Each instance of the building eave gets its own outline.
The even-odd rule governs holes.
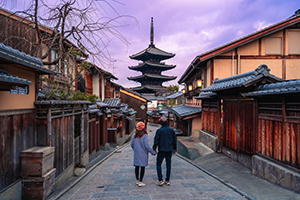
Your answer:
[[[188,76],[190,74],[191,74],[195,67],[196,66],[200,63],[202,63],[211,59],[226,52],[230,51],[236,48],[244,45],[271,34],[284,29],[288,27],[296,24],[300,22],[300,16],[295,16],[282,21],[255,32],[223,45],[208,51],[195,57],[195,58],[187,68],[181,77],[178,82],[180,84],[184,82]]]

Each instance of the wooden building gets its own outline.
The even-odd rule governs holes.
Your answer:
[[[247,72],[253,70],[261,64],[265,64],[270,67],[274,75],[285,80],[295,79],[300,78],[300,72],[297,67],[300,63],[300,49],[298,44],[300,36],[300,15],[294,15],[294,16],[253,33],[206,52],[195,57],[191,63],[187,68],[177,83],[186,85],[186,93],[189,93],[189,97],[196,97],[199,92],[197,83],[197,79],[203,81],[200,87],[204,88],[210,86],[216,78],[220,79]],[[186,103],[196,103],[196,98],[188,98]]]
[[[174,114],[174,121],[176,124],[176,129],[180,129],[182,132],[183,136],[186,136],[199,137],[199,130],[201,130],[200,115],[201,117],[201,108],[202,107],[198,106],[183,105],[178,105],[171,108],[173,109],[171,109]]]
[[[54,72],[44,67],[42,61],[39,59],[23,53],[10,47],[6,46],[1,43],[0,46],[0,58],[1,62],[0,67],[0,128],[1,132],[0,137],[0,193],[20,179],[21,162],[20,157],[21,150],[22,151],[37,145],[36,136],[36,129],[35,125],[36,121],[34,101],[37,99],[38,87],[38,79],[39,75],[50,74],[54,74]]]
[[[118,78],[114,76],[114,75],[107,71],[102,69],[95,65],[90,63],[91,68],[87,70],[85,70],[85,77],[83,82],[84,88],[82,92],[86,93],[87,94],[93,94],[97,96],[98,96],[101,101],[104,101],[105,98],[119,98],[120,94],[119,95],[121,86],[111,81],[114,80],[118,80]]]
[[[147,122],[147,118],[148,102],[150,102],[151,101],[138,93],[131,90],[130,89],[122,88],[120,91],[120,96],[121,102],[126,104],[131,108],[133,108],[136,112],[136,120],[139,121],[144,121],[145,123]]]
[[[295,79],[300,78],[300,71],[297,69],[300,64],[300,49],[298,44],[300,36],[300,16],[296,14],[287,19],[245,36],[196,56],[191,62],[180,78],[178,84],[185,84],[184,93],[186,100],[186,105],[197,106],[201,105],[201,99],[196,98],[199,94],[201,89],[205,88],[211,85],[215,79],[221,79],[254,70],[258,65],[265,64],[270,67],[272,74],[284,80]]]
[[[54,41],[59,41],[55,37],[54,31],[46,26],[39,24],[38,29],[39,27],[40,34],[44,39],[39,43],[37,40],[37,32],[34,23],[26,18],[24,18],[6,10],[0,8],[0,23],[1,27],[0,36],[0,42],[6,45],[25,53],[35,57],[42,57],[49,50],[49,46],[53,45],[48,55],[43,59],[43,63],[44,62],[50,63],[56,60],[59,56],[59,48],[57,42]],[[42,76],[38,86],[42,89],[53,89],[59,87],[67,91],[66,84],[71,88],[75,88],[76,82],[76,78],[75,73],[79,70],[78,66],[82,60],[74,57],[76,55],[68,54],[63,60],[61,59],[57,64],[49,65],[45,67],[57,73],[52,75]],[[80,56],[85,58],[88,56],[82,52],[73,44],[69,41],[65,40],[63,49],[75,50],[80,52]],[[53,43],[49,44],[51,40]]]
[[[298,137],[299,129],[299,105],[298,100],[300,92],[299,88],[300,84],[299,78],[298,80],[283,81],[279,78],[269,73],[269,68],[265,65],[260,65],[256,70],[222,79],[217,80],[210,86],[201,90],[201,95],[197,98],[202,99],[202,124],[203,128],[199,133],[204,135],[208,133],[216,136],[217,140],[218,149],[233,159],[252,169],[254,174],[266,179],[274,183],[295,191],[300,192],[297,186],[300,182],[299,164],[300,150],[300,145]],[[223,108],[223,118],[221,118],[221,108]]]
[[[151,18],[151,26],[150,43],[149,47],[145,49],[140,52],[129,57],[132,59],[141,61],[143,62],[135,66],[130,66],[129,69],[137,71],[142,72],[142,75],[137,76],[133,77],[128,77],[128,81],[129,80],[135,81],[141,83],[141,86],[137,87],[131,88],[131,90],[141,93],[155,93],[163,88],[162,83],[164,82],[173,80],[177,78],[176,76],[172,76],[162,75],[161,73],[176,67],[176,65],[167,65],[160,61],[164,60],[169,59],[175,56],[175,54],[169,53],[162,50],[158,48],[154,45],[154,37],[153,18]]]
[[[245,98],[240,94],[255,90],[260,85],[279,81],[282,80],[269,73],[269,68],[265,65],[261,65],[256,69],[249,72],[222,79],[215,80],[212,85],[201,90],[204,94],[204,98],[202,102],[202,127],[204,131],[217,135],[218,139],[218,145],[221,145],[224,153],[231,152],[227,154],[237,160],[241,160],[245,161],[244,165],[251,167],[251,157],[247,157],[247,155],[253,155],[255,152],[254,130],[256,126],[255,121],[255,104],[253,99]],[[221,104],[223,108],[223,123],[221,126]],[[208,98],[206,92],[214,93],[214,97],[211,93],[210,98]],[[202,92],[198,98],[202,100]],[[234,153],[230,151],[234,149]]]

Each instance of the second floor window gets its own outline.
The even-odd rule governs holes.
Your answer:
[[[271,38],[266,38],[265,43],[266,43],[265,48],[266,55],[281,55],[282,53],[282,38],[280,37],[269,37]]]
[[[300,32],[298,31],[289,31],[288,34],[288,40],[289,38],[288,46],[289,44],[288,49],[290,56],[291,55],[300,54]]]
[[[8,90],[8,93],[13,94],[19,94],[28,95],[29,93],[28,86],[20,87],[22,86],[16,86],[15,88],[10,90],[9,92]]]

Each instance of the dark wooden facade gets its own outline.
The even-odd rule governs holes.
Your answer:
[[[136,94],[129,92],[125,90],[121,90],[120,93],[120,98],[122,103],[128,104],[129,107],[134,109],[136,112],[136,120],[138,121],[142,121],[146,122],[147,120],[147,104],[148,100]]]
[[[89,154],[91,154],[95,152],[99,151],[100,143],[101,145],[100,132],[101,126],[104,126],[99,122],[101,122],[101,118],[103,115],[102,113],[102,116],[98,116],[97,113],[93,113],[92,115],[90,112],[89,117]]]
[[[179,118],[178,116],[174,115],[174,116],[176,123],[176,129],[180,129],[182,131],[183,135],[184,136],[188,136],[189,130],[189,124],[191,120],[184,120]]]
[[[255,148],[256,144],[255,135],[255,124],[254,124],[256,116],[254,115],[255,111],[253,106],[255,101],[246,99],[224,99],[223,104],[223,109],[224,115],[223,122],[223,146],[230,148],[234,150],[238,153],[255,154]]]
[[[300,106],[299,99],[300,95],[289,95],[289,96],[278,98],[267,97],[258,99],[258,115],[257,144],[256,153],[273,159],[278,161],[300,169]]]
[[[222,138],[221,134],[221,130],[220,109],[220,105],[218,99],[213,99],[215,100],[208,99],[210,100],[202,100],[202,111],[201,116],[202,128],[205,130],[218,136],[218,138]],[[220,146],[220,141],[222,140],[218,140],[218,144],[216,145]]]
[[[34,109],[27,109],[23,110],[6,110],[0,111],[0,142],[1,140],[0,149],[0,193],[7,187],[16,181],[21,178],[21,164],[20,153],[24,150],[35,146],[35,113]]]
[[[81,157],[88,149],[88,140],[89,142],[88,133],[88,121],[89,123],[88,115],[88,111],[84,109],[84,104],[87,104],[89,102],[73,102],[59,101],[53,102],[49,101],[48,103],[40,102],[35,102],[37,110],[37,121],[36,125],[37,129],[37,146],[55,146],[54,163],[54,168],[56,168],[56,177],[62,173],[66,169],[73,164],[76,164],[74,154],[78,153],[75,151],[74,138],[78,136],[79,138],[79,146],[78,151],[79,155],[79,162],[81,162]]]
[[[0,41],[4,44],[11,47],[28,54],[36,56],[37,49],[39,44],[36,43],[37,41],[36,31],[34,29],[34,24],[17,16],[11,14],[3,10],[1,10],[0,15],[0,26],[2,27],[0,33]],[[36,45],[33,44],[35,43]]]

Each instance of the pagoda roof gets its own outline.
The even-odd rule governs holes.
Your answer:
[[[173,80],[177,78],[176,76],[169,76],[157,74],[146,74],[142,75],[133,77],[128,77],[128,80],[143,81],[141,80],[150,79],[150,80],[153,79],[164,80],[168,81]]]
[[[176,67],[176,65],[166,65],[163,63],[154,63],[148,62],[144,62],[142,63],[141,63],[137,66],[129,66],[128,68],[132,70],[140,71],[144,71],[148,68],[154,69],[162,71],[164,71],[172,69]]]
[[[150,60],[163,60],[171,58],[175,56],[175,54],[169,53],[162,50],[156,47],[155,46],[154,44],[150,44],[149,47],[143,50],[136,54],[131,55],[133,56],[128,56],[132,59],[145,61]]]
[[[137,92],[142,93],[154,93],[158,90],[163,89],[161,88],[165,88],[164,86],[150,85],[146,86],[142,86],[131,88],[130,89]]]

